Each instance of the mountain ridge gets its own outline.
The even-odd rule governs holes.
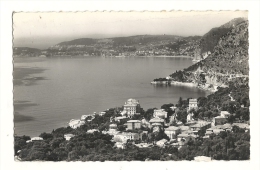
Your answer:
[[[155,56],[159,55],[168,56],[173,56],[184,55],[193,57],[198,60],[204,59],[213,52],[214,48],[217,44],[220,38],[224,36],[228,32],[235,26],[240,23],[246,20],[245,18],[236,18],[218,27],[213,28],[206,33],[202,36],[187,36],[187,37],[175,35],[143,35],[123,36],[107,38],[80,38],[68,41],[61,42],[50,47],[44,50],[42,50],[47,57],[58,56],[62,57],[63,56],[122,56],[134,57],[143,56]],[[28,52],[30,57],[34,55],[39,56],[39,52],[33,52],[35,53]],[[13,51],[19,57],[19,50]],[[25,52],[20,52],[20,55],[25,55]]]
[[[238,24],[234,27],[228,32],[219,39],[217,44],[214,48],[211,55],[197,63],[181,71],[177,71],[169,76],[172,81],[192,83],[198,84],[198,86],[211,89],[218,86],[223,87],[227,87],[232,82],[238,85],[248,84],[249,78],[249,66],[248,61],[249,57],[248,52],[249,45],[248,38],[248,20]],[[165,80],[161,78],[160,80]]]

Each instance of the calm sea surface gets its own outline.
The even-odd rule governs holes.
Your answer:
[[[66,126],[70,119],[75,119],[79,118],[84,114],[91,114],[95,112],[103,111],[109,108],[122,106],[127,99],[132,98],[138,99],[141,105],[145,110],[149,108],[159,107],[164,104],[169,103],[176,103],[180,97],[184,98],[206,96],[208,93],[197,88],[177,86],[156,86],[149,84],[154,78],[165,77],[176,70],[180,70],[193,64],[190,58],[113,58],[91,57],[89,58],[15,58],[14,63],[14,108],[15,114],[14,118],[15,126],[15,134],[20,135],[38,136],[42,132],[50,132],[54,129],[59,127]]]

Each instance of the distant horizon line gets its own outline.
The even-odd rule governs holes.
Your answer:
[[[59,43],[53,44],[55,45],[63,42],[67,42],[75,40],[84,39],[94,39],[92,40],[99,39],[104,39],[121,38],[131,37],[140,36],[170,36],[183,37],[187,38],[188,37],[201,37],[204,35],[191,35],[187,36],[171,34],[137,34],[135,35],[125,35],[119,36],[103,37],[104,38],[100,37],[95,38],[93,37],[94,38],[89,37],[79,38],[69,39],[71,40],[60,41]],[[28,46],[23,46],[17,45],[19,46],[14,46],[14,42],[13,43],[13,48],[29,48],[40,49],[38,50],[42,49],[43,50],[47,48],[39,48]],[[28,38],[22,37],[24,38],[17,38],[20,39],[30,39]],[[92,34],[95,35],[103,35],[101,34]],[[54,45],[49,45],[51,46],[47,47],[48,48]],[[14,40],[15,42],[15,38],[13,38],[13,42]]]

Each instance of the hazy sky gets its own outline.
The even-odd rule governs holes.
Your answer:
[[[163,34],[187,36],[202,35],[208,32],[211,28],[219,26],[237,17],[247,17],[248,13],[245,11],[222,11],[186,12],[176,11],[174,12],[75,12],[29,13],[15,13],[13,16],[14,42],[14,46],[33,47],[40,48],[42,49],[58,43],[64,41],[72,40],[78,38],[103,38],[121,36],[140,35],[147,34],[156,35]]]

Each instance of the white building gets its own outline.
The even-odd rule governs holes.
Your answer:
[[[132,117],[133,115],[137,114],[137,111],[139,111],[140,107],[139,101],[135,99],[128,99],[126,103],[125,101],[124,108],[125,109],[121,112],[122,116]]]
[[[163,119],[167,118],[167,112],[163,109],[155,109],[153,115],[153,117],[158,117]]]
[[[96,129],[90,129],[85,133],[90,133],[91,134],[97,131],[98,132],[100,130]]]
[[[128,141],[126,140],[139,140],[140,138],[139,134],[137,133],[125,132],[121,132],[123,133],[119,133],[115,135],[114,136],[114,140],[117,139],[115,140],[120,140],[120,142],[125,143]]]
[[[187,118],[187,122],[190,122],[194,120],[193,117],[194,114],[192,113],[188,113]]]
[[[177,135],[181,133],[181,131],[180,127],[173,126],[169,126],[169,127],[165,129],[165,134],[171,139],[176,139]]]
[[[189,106],[188,110],[195,109],[195,111],[198,107],[197,103],[197,99],[189,99]]]
[[[227,111],[221,111],[220,116],[226,118],[230,117],[231,114]]]
[[[102,116],[106,114],[106,112],[99,112],[99,116]]]
[[[121,116],[119,117],[115,117],[114,120],[120,122],[122,120],[127,119],[127,117],[125,116]]]
[[[70,134],[66,134],[65,133],[64,138],[69,141],[71,138],[75,136],[76,135]]]
[[[126,147],[125,143],[117,142],[116,141],[115,146],[116,148],[121,149],[125,149]]]
[[[85,124],[85,121],[72,119],[71,121],[70,119],[69,125],[71,128],[76,129],[81,126]]]
[[[90,115],[82,115],[81,117],[81,121],[82,119],[83,121]]]
[[[34,137],[30,139],[32,140],[30,141],[40,141],[44,139],[41,137]]]
[[[117,129],[117,125],[115,124],[110,124],[109,126],[109,130],[112,131],[116,131]]]
[[[26,143],[29,143],[33,141],[42,141],[44,139],[41,137],[35,137],[31,138],[31,139],[26,141]]]
[[[162,139],[162,140],[156,142],[156,145],[160,147],[165,147],[165,143],[168,141],[166,139]]]

